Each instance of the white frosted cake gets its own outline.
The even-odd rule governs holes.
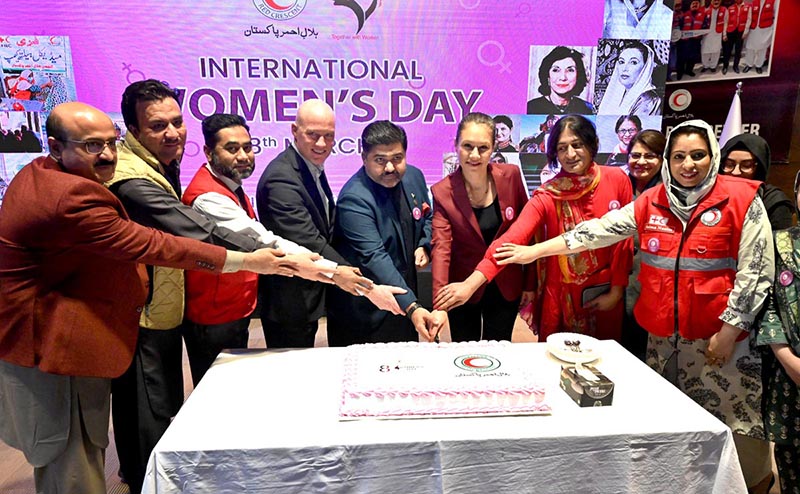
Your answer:
[[[527,354],[521,351],[511,351],[513,345],[508,342],[484,342],[459,343],[400,343],[357,345],[348,347],[344,367],[343,389],[340,416],[344,419],[367,417],[399,418],[408,417],[458,416],[550,413],[550,409],[545,400],[545,389],[537,383],[534,377],[536,373]]]

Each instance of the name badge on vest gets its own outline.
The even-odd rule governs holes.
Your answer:
[[[722,218],[722,214],[718,208],[712,208],[702,214],[700,219],[703,224],[710,227],[718,224]]]
[[[669,219],[666,217],[656,214],[651,214],[644,228],[645,231],[652,231],[664,233],[674,233],[674,229],[668,225]]]

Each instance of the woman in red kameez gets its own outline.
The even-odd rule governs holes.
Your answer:
[[[620,208],[632,200],[631,183],[626,174],[617,168],[598,165],[594,161],[598,148],[598,139],[593,124],[581,115],[571,115],[558,120],[548,139],[547,153],[550,163],[558,160],[562,169],[554,178],[536,190],[516,221],[507,232],[490,245],[483,260],[465,281],[448,285],[438,293],[433,305],[445,310],[462,305],[481,286],[494,278],[504,267],[497,264],[493,256],[497,248],[506,243],[529,245],[533,239],[549,239],[571,230],[581,221],[600,217],[610,210]],[[603,339],[620,339],[624,307],[623,296],[632,262],[632,242],[627,240],[613,246],[570,255],[545,258],[539,266],[539,286],[530,312],[524,316],[532,329],[539,332],[540,341],[553,333],[567,331],[591,335]]]

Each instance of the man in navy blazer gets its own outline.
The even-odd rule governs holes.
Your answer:
[[[330,347],[361,343],[403,341],[432,341],[447,322],[446,311],[431,312],[417,303],[417,270],[429,264],[432,215],[424,176],[419,169],[406,164],[407,137],[403,129],[388,121],[376,121],[367,126],[362,133],[362,158],[364,166],[351,177],[340,192],[334,227],[333,245],[344,258],[376,283],[401,287],[408,291],[394,296],[406,315],[392,314],[378,310],[361,297],[334,290],[328,293],[328,339]]]
[[[334,146],[335,118],[332,108],[322,100],[310,99],[301,104],[291,129],[294,140],[292,146],[283,151],[269,164],[258,182],[256,200],[260,221],[275,234],[292,241],[338,264],[332,279],[338,288],[355,295],[362,294],[378,308],[396,313],[401,312],[393,296],[401,290],[395,287],[374,285],[355,268],[347,265],[346,261],[330,244],[335,207],[333,196],[325,176],[324,165]],[[267,348],[313,347],[320,317],[324,316],[325,288],[322,284],[302,279],[277,276],[263,276],[259,281],[259,290],[262,302],[261,319]]]

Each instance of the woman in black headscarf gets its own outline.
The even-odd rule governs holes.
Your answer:
[[[790,199],[776,186],[766,183],[767,176],[770,165],[770,148],[766,141],[758,135],[745,133],[735,136],[728,140],[721,151],[721,163],[720,174],[740,177],[765,182],[758,192],[766,209],[773,231],[786,229],[792,227],[795,207]]]

